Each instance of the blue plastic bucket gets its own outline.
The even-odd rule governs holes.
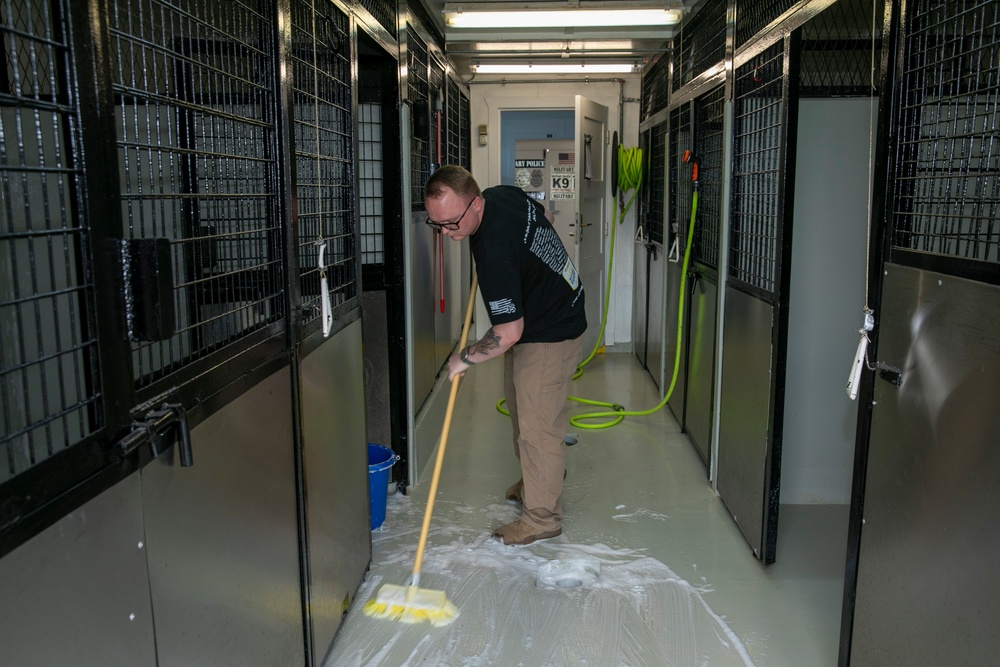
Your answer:
[[[391,467],[400,458],[391,450],[383,446],[368,443],[368,474],[370,507],[370,522],[371,530],[377,529],[383,522],[385,518],[388,491],[389,473]]]

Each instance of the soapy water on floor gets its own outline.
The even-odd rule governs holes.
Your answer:
[[[669,520],[669,516],[643,508],[639,508],[632,512],[626,513],[616,514],[612,516],[613,520],[633,523],[637,522],[639,518],[645,518],[660,521],[665,521]],[[625,505],[619,505],[615,509],[625,509]]]
[[[637,550],[566,541],[566,535],[520,547],[508,547],[491,537],[488,528],[512,519],[511,507],[500,503],[481,508],[438,500],[424,561],[421,587],[443,590],[461,612],[452,624],[438,628],[426,623],[412,625],[364,616],[360,608],[385,584],[408,585],[424,505],[399,494],[390,498],[386,524],[373,533],[373,565],[324,663],[325,667],[393,667],[431,665],[438,667],[533,666],[545,667],[692,666],[753,665],[748,651],[726,622],[711,610],[701,595],[710,588],[692,586],[663,563]]]

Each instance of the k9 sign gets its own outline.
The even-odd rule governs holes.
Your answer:
[[[575,175],[556,175],[551,177],[551,189],[554,191],[558,191],[575,190]]]

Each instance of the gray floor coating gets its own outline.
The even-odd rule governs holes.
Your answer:
[[[420,585],[444,590],[462,613],[449,626],[411,625],[364,616],[359,608],[385,583],[404,585],[412,564],[427,491],[424,483],[410,497],[390,496],[385,525],[373,534],[372,567],[324,665],[470,665],[733,665],[817,666],[836,665],[848,510],[843,506],[781,506],[777,563],[766,568],[755,559],[720,498],[712,493],[704,464],[667,409],[602,431],[577,430],[579,444],[566,450],[568,475],[563,497],[566,513],[563,536],[524,547],[505,547],[489,537],[490,529],[515,517],[517,509],[503,501],[503,492],[519,475],[510,444],[510,426],[494,406],[502,391],[500,362],[473,368],[460,389]],[[657,405],[656,387],[630,354],[599,355],[572,388],[572,395],[617,401],[632,410]],[[554,568],[576,571],[583,585],[569,588],[537,585]],[[594,410],[571,402],[570,415]]]

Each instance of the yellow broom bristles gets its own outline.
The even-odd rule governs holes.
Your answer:
[[[364,605],[363,613],[371,617],[387,619],[413,624],[427,622],[439,627],[447,625],[454,621],[459,614],[458,608],[447,599],[443,591],[424,589],[412,586],[406,587],[386,584],[376,596]]]

